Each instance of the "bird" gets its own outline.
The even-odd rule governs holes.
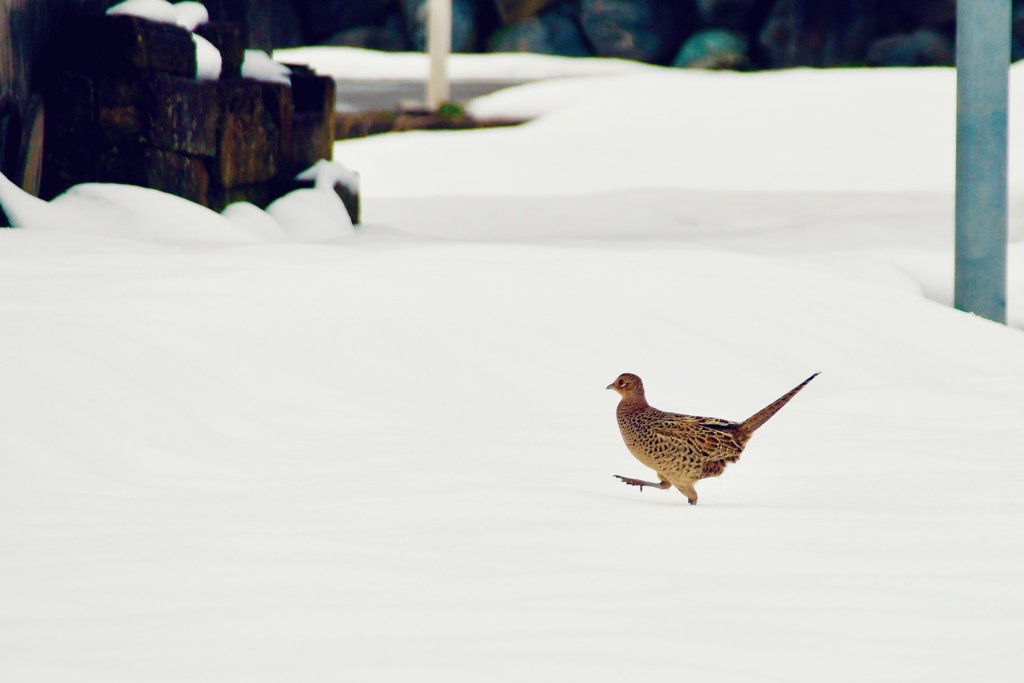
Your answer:
[[[698,480],[721,475],[728,464],[737,461],[753,433],[785,405],[820,373],[815,373],[788,392],[742,422],[672,413],[659,410],[647,404],[642,378],[634,374],[624,372],[607,389],[616,391],[621,397],[616,410],[617,420],[626,447],[641,463],[654,470],[658,476],[658,483],[617,475],[613,475],[628,485],[666,489],[673,486],[686,496],[690,505],[696,505],[698,498],[694,485]]]

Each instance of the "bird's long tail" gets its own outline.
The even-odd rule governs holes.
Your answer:
[[[815,373],[784,395],[750,417],[740,424],[740,431],[748,437],[768,420],[784,406],[813,379],[820,373]]]

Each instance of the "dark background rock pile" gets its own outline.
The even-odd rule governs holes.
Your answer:
[[[556,55],[618,57],[657,64],[707,68],[770,69],[790,67],[887,66],[953,65],[955,58],[955,28],[956,0],[453,0],[453,50],[460,52],[531,52]],[[427,0],[270,0],[273,25],[271,40],[276,47],[316,44],[344,45],[384,50],[424,50]],[[1024,57],[1024,0],[1014,0],[1013,59]]]

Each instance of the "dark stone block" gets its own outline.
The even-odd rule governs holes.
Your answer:
[[[161,149],[184,152],[188,154],[211,157],[217,153],[218,101],[218,90],[215,82],[200,81],[162,74],[153,74],[148,94],[148,118],[149,138],[152,145]]]
[[[81,136],[95,136],[97,131],[96,85],[92,78],[65,70],[54,74],[43,83],[43,97],[48,109],[45,138],[52,144],[61,144],[66,140],[74,142]]]
[[[307,69],[295,69],[293,65],[288,65],[292,71],[291,84],[295,112],[322,112],[333,111],[335,103],[335,81],[329,77],[318,76]]]
[[[241,66],[244,59],[245,47],[242,26],[235,22],[209,22],[196,28],[195,33],[206,39],[220,51],[222,59],[221,78],[241,78]]]
[[[147,144],[157,148],[203,156],[215,156],[217,148],[216,140],[218,111],[216,83],[162,73],[133,70],[107,74],[97,78],[98,123],[103,139],[112,144]]]
[[[281,175],[291,176],[304,170],[320,159],[332,159],[335,130],[335,83],[332,78],[317,76],[307,69],[288,65],[292,70],[291,96],[293,107],[290,125],[286,131],[282,121],[281,152],[282,160]]]
[[[285,153],[291,170],[297,173],[311,166],[319,159],[332,159],[334,136],[334,121],[332,116],[329,120],[317,113],[296,113],[293,118],[292,131],[292,148]]]
[[[268,181],[276,172],[277,151],[280,146],[280,135],[264,103],[260,82],[241,79],[217,82],[219,101],[220,121],[217,144],[217,158],[211,161],[211,180],[225,189]]]
[[[209,175],[206,166],[201,159],[187,155],[163,150],[147,150],[150,166],[147,186],[185,198],[205,206],[208,202]]]
[[[103,139],[111,144],[129,144],[141,142],[147,138],[148,131],[146,107],[147,103],[146,92],[148,84],[144,72],[136,71],[117,72],[96,76],[95,83],[97,122]]]
[[[40,198],[48,200],[62,193],[72,186],[84,182],[94,182],[99,180],[96,164],[97,154],[95,149],[80,147],[64,147],[59,150],[54,149],[53,145],[47,145],[44,149],[43,175],[41,181]]]
[[[296,167],[298,163],[293,157],[294,136],[293,129],[294,108],[292,88],[285,84],[261,82],[261,86],[264,106],[274,127],[278,132],[278,143],[276,151],[277,164],[276,165],[276,175],[292,175],[304,169]]]
[[[66,36],[67,45],[60,55],[74,54],[76,58],[75,68],[90,73],[104,72],[129,68],[152,69],[184,76],[194,76],[196,69],[195,47],[189,31],[179,26],[154,22],[149,20],[125,15],[110,16],[84,17]]]
[[[112,146],[102,151],[97,159],[95,181],[128,184],[151,188],[179,196],[205,206],[208,204],[209,175],[202,159],[177,152],[132,146]]]

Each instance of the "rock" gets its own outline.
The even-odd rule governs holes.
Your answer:
[[[279,148],[279,132],[272,124],[272,118],[264,103],[262,83],[243,79],[217,82],[220,122],[217,156],[211,164],[210,177],[215,184],[225,188],[232,188],[266,181],[273,177],[277,169],[276,153]]]
[[[724,29],[706,29],[693,35],[685,42],[673,64],[675,67],[714,69],[742,69],[749,65],[747,40],[742,34]]]
[[[576,18],[568,6],[563,5],[535,16],[524,19],[499,30],[492,38],[489,47],[490,52],[522,52],[579,57],[591,55]]]
[[[63,59],[74,54],[74,68],[79,71],[98,73],[127,68],[150,69],[185,76],[193,76],[196,71],[195,47],[189,31],[177,25],[159,23],[137,17],[124,15],[102,16],[79,19],[73,30],[68,30],[62,50],[54,50]]]
[[[319,76],[307,69],[290,65],[292,71],[291,90],[293,109],[290,132],[282,140],[280,175],[290,176],[312,165],[319,159],[332,159],[335,136],[335,83],[332,78]]]
[[[712,27],[723,27],[738,30],[742,29],[754,5],[757,0],[696,0],[696,4],[699,15],[705,24]]]
[[[127,184],[150,188],[173,194],[203,205],[207,205],[210,180],[206,166],[201,159],[177,152],[125,145],[108,147],[101,151],[95,163],[96,173],[92,179],[102,182]]]
[[[580,7],[580,21],[584,34],[598,56],[622,58],[654,63],[667,63],[675,53],[681,40],[681,29],[675,5],[658,0],[582,0]]]
[[[403,35],[385,27],[369,26],[364,26],[339,32],[322,41],[324,45],[330,45],[354,47],[384,51],[399,52],[407,49],[407,45]]]
[[[147,85],[146,119],[146,138],[155,148],[208,157],[214,156],[217,151],[218,106],[216,83],[200,81],[162,74],[152,74]],[[101,119],[103,103],[101,90]]]
[[[263,47],[276,49],[301,46],[311,42],[305,37],[301,22],[292,0],[264,0],[263,4],[267,18],[265,32],[265,39],[268,44]],[[254,49],[261,48],[260,41],[248,41],[248,31],[242,30],[246,48]],[[245,18],[249,17],[252,13],[247,13]],[[236,20],[240,17],[231,17]]]
[[[1014,8],[1012,18],[1012,32],[1011,55],[1011,61],[1016,62],[1024,57],[1024,3]]]
[[[881,15],[875,5],[849,0],[845,2],[808,3],[797,0],[778,0],[771,9],[758,35],[757,42],[761,48],[757,66],[767,68],[786,68],[796,66],[827,67],[862,63],[868,46],[878,35]]]
[[[477,18],[473,0],[452,0],[452,23],[451,48],[452,52],[471,52],[475,50],[477,39]],[[414,51],[427,51],[426,38],[426,30],[429,6],[429,0],[403,0],[403,7],[407,32]]]
[[[293,4],[301,22],[308,42],[319,43],[335,33],[362,26],[381,24],[392,8],[395,0],[293,0]]]
[[[97,115],[101,139],[114,145],[135,144],[147,144],[160,149],[210,157],[217,153],[217,91],[214,83],[158,72],[126,71],[108,73],[97,78],[95,84]]]
[[[535,16],[543,10],[559,1],[560,0],[493,0],[496,6],[502,22],[510,25],[531,17]]]
[[[917,66],[951,66],[955,64],[955,54],[953,41],[939,32],[928,29],[921,29],[912,33],[892,36],[880,39],[871,44],[866,57],[867,65],[874,66],[904,67]]]
[[[50,156],[51,149],[67,146],[77,146],[84,141],[97,138],[99,131],[97,124],[96,101],[96,88],[93,78],[68,70],[48,73],[42,84],[43,97],[47,107],[45,113],[45,132],[44,136],[46,156]]]
[[[890,8],[906,26],[922,28],[943,29],[955,29],[957,0],[890,0]]]

